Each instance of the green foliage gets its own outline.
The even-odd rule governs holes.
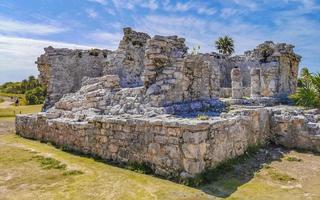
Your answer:
[[[97,49],[92,49],[89,51],[89,55],[93,56],[97,56],[95,57],[99,56],[99,50]]]
[[[0,103],[4,102],[4,99],[2,98],[0,98]]]
[[[56,169],[65,170],[67,166],[66,164],[63,164],[59,161],[53,158],[41,156],[39,155],[33,157],[35,158],[35,159],[40,162],[41,167],[44,169]]]
[[[316,74],[309,73],[308,69],[304,68],[303,68],[301,72],[301,77],[299,80],[298,88],[296,93],[290,96],[290,97],[296,104],[297,105],[301,106],[310,107],[320,108],[320,73],[316,73]]]
[[[125,167],[130,170],[143,174],[152,174],[153,172],[153,171],[150,166],[146,163],[130,162],[129,161]]]
[[[207,120],[210,118],[208,116],[204,115],[198,115],[197,118],[199,120]]]
[[[34,88],[41,86],[41,85],[37,79],[33,76],[29,76],[29,78],[24,80],[20,82],[10,82],[4,83],[4,84],[0,86],[0,91],[4,93],[20,94],[24,94],[27,91]]]
[[[2,85],[0,85],[0,96],[7,96],[13,98],[17,98],[19,99],[19,103],[20,105],[24,105],[28,104],[30,105],[41,104],[44,102],[46,93],[45,90],[34,76],[29,76],[28,79],[24,79],[23,81],[19,82],[9,82],[5,83]]]
[[[223,55],[230,56],[233,52],[234,54],[234,42],[232,38],[227,36],[223,36],[225,37],[219,37],[217,41],[215,41],[215,46],[219,52],[220,53],[225,54]]]
[[[80,175],[85,173],[79,170],[70,170],[63,173],[64,176],[67,176]]]
[[[267,43],[262,43],[264,44],[259,45],[258,49],[260,60],[260,62],[266,62],[268,58],[269,57],[274,53],[274,49]]]
[[[275,171],[277,170],[273,168],[269,168],[271,169],[268,169],[268,173],[270,177],[274,180],[278,181],[283,182],[295,181],[296,179],[292,177],[287,174],[281,172]]]
[[[44,102],[45,98],[45,92],[42,87],[37,87],[31,90],[28,90],[25,95],[26,97],[27,103],[30,105],[42,104]]]

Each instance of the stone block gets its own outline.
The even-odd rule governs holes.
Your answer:
[[[189,143],[198,144],[206,140],[207,138],[207,133],[206,131],[196,132],[191,132],[187,131],[183,133],[183,138],[184,142]]]
[[[203,171],[205,167],[205,165],[204,161],[193,160],[187,159],[183,159],[183,165],[186,172],[187,172],[193,176]]]

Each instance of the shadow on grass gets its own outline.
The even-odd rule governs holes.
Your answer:
[[[213,169],[208,169],[204,172],[195,177],[193,181],[194,186],[199,189],[210,195],[223,198],[229,197],[233,193],[241,186],[245,184],[251,180],[255,175],[258,172],[263,168],[268,168],[269,164],[273,161],[280,161],[288,151],[288,150],[271,144],[267,146],[260,148],[249,148],[245,154],[234,159],[225,162]]]
[[[270,170],[271,175],[280,181],[283,180],[291,179],[291,177],[287,177],[286,174],[280,174],[271,170],[274,170],[268,165],[274,161],[282,161],[282,160],[290,150],[273,144],[270,144],[264,147],[258,148],[259,147],[249,148],[245,154],[234,159],[227,161],[212,169],[209,169],[193,178],[185,179],[173,176],[168,178],[157,175],[155,175],[150,163],[126,162],[120,162],[110,159],[103,159],[96,155],[82,153],[74,150],[66,146],[60,146],[45,141],[42,142],[53,146],[61,150],[81,157],[91,158],[98,162],[100,162],[117,167],[123,168],[143,174],[147,174],[155,177],[164,179],[189,186],[199,190],[201,190],[209,195],[216,197],[224,198],[228,197],[236,191],[241,186],[247,183],[256,176],[254,175],[264,168]],[[306,153],[312,153],[307,151],[302,151]],[[318,155],[316,152],[311,154]],[[292,158],[288,159],[292,161]],[[295,159],[294,162],[298,162]]]
[[[143,174],[147,174],[159,178],[168,180],[201,190],[210,195],[223,198],[228,197],[237,190],[237,188],[251,180],[255,175],[258,172],[263,168],[268,166],[272,161],[281,161],[281,160],[289,150],[271,144],[265,147],[260,148],[256,147],[252,147],[247,150],[245,154],[234,159],[229,160],[212,169],[208,169],[204,172],[198,175],[193,178],[181,179],[181,177],[164,177],[157,175],[155,175],[150,163],[126,162],[120,162],[110,159],[103,159],[98,156],[90,154],[86,154],[73,150],[66,146],[58,146],[54,144],[46,142],[42,142],[49,144],[66,152],[83,157],[91,158],[98,162],[100,162],[114,166],[123,168]]]
[[[196,188],[201,190],[210,195],[217,197],[225,198],[230,196],[233,193],[241,186],[247,183],[254,178],[256,173],[258,173],[262,168],[266,169],[269,175],[273,180],[283,182],[294,181],[295,179],[284,173],[279,172],[270,166],[271,162],[276,161],[282,161],[284,157],[286,161],[293,162],[302,162],[302,160],[292,157],[288,157],[286,156],[292,149],[288,149],[284,147],[273,144],[268,144],[270,145],[257,149],[253,148],[248,150],[245,154],[235,159],[226,162],[221,164],[214,169],[209,169],[195,178],[195,181],[202,180],[200,184],[196,185]],[[303,150],[294,149],[296,151],[302,153],[310,154],[320,156],[320,153]]]

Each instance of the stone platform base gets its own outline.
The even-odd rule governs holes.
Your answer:
[[[49,119],[45,112],[34,115],[19,115],[16,119],[16,132],[23,137],[53,143],[58,146],[65,147],[69,149],[91,155],[98,156],[104,159],[125,162],[131,161],[148,164],[157,174],[164,176],[179,176],[183,173],[193,176],[203,171],[207,168],[215,166],[222,162],[236,157],[244,153],[248,147],[262,145],[271,140],[282,145],[320,151],[320,128],[318,111],[299,111],[298,116],[296,108],[272,107],[268,108],[242,108],[217,117],[212,117],[207,120],[202,120],[162,116],[152,118],[111,116],[102,115],[89,118],[81,122],[65,118]]]

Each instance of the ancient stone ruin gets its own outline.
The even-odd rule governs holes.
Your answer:
[[[318,110],[305,110],[288,105],[288,96],[296,90],[300,56],[294,53],[292,45],[281,43],[266,42],[242,56],[227,57],[217,53],[189,54],[184,39],[177,36],[157,36],[151,37],[144,33],[136,32],[129,28],[125,28],[123,37],[116,51],[94,49],[90,50],[78,50],[45,48],[45,53],[39,57],[37,62],[41,81],[48,93],[43,112],[32,115],[19,115],[16,119],[16,129],[18,134],[24,137],[50,142],[72,150],[118,162],[132,162],[147,163],[157,174],[169,177],[191,177],[222,162],[243,154],[248,147],[262,145],[270,141],[289,147],[320,151],[320,114]]]

